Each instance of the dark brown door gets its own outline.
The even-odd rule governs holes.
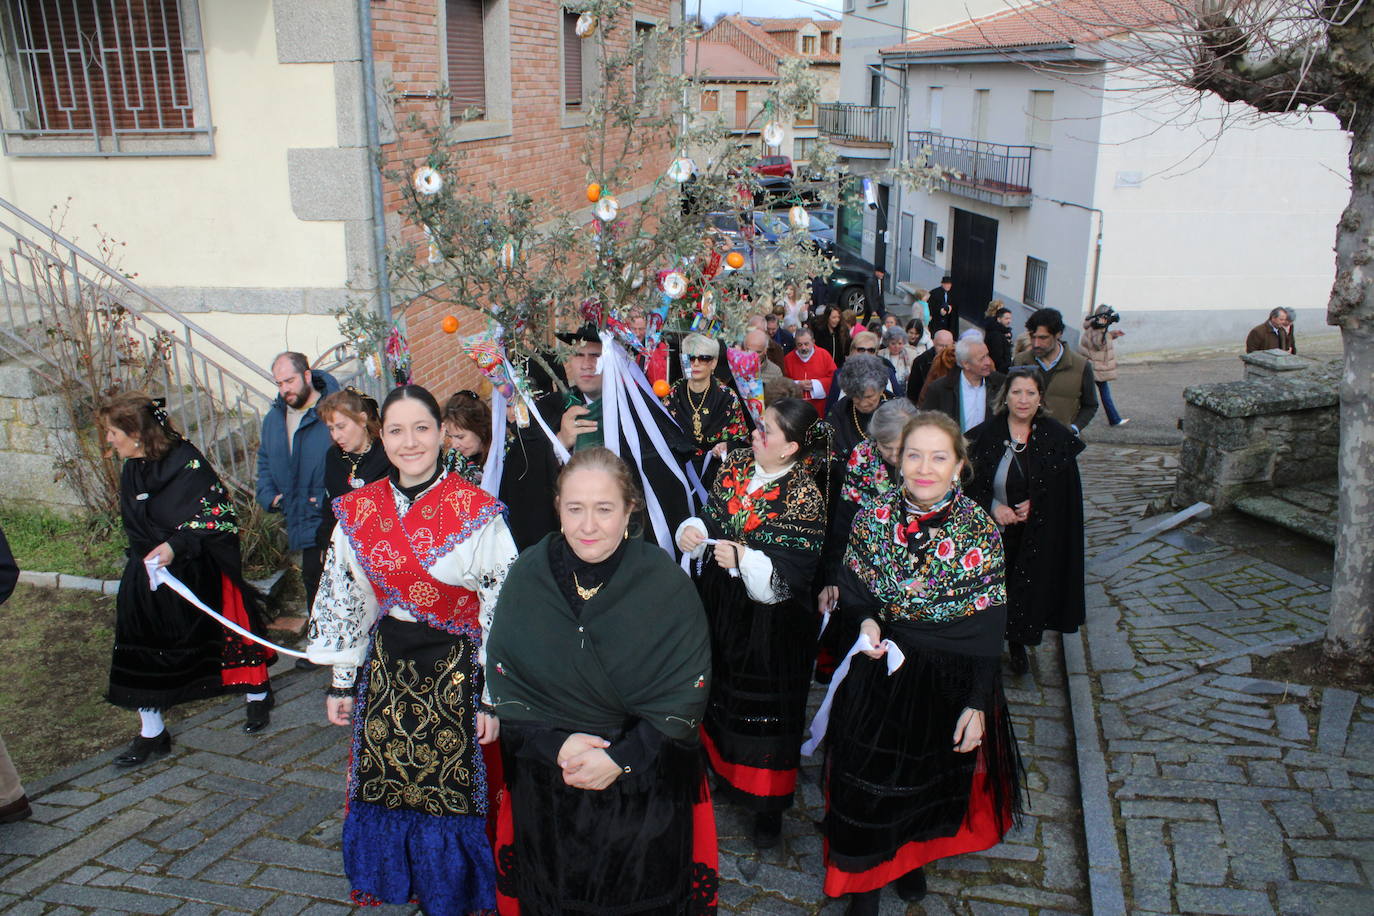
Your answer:
[[[955,208],[950,273],[953,280],[951,299],[955,302],[959,315],[977,326],[993,296],[995,272],[998,225],[997,220]]]

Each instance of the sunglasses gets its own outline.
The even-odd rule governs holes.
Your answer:
[[[691,354],[687,357],[691,363],[707,363],[715,361],[717,357],[713,355],[707,355]]]
[[[855,352],[864,353],[876,354],[877,350],[876,348],[866,347],[856,347],[853,348]]]

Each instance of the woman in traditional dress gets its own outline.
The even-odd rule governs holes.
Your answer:
[[[501,911],[529,916],[560,916],[567,913],[700,914],[714,912],[717,883],[714,822],[697,733],[709,691],[710,649],[706,619],[694,586],[665,551],[629,531],[642,500],[626,464],[604,447],[577,451],[559,475],[556,498],[561,529],[527,550],[514,565],[501,594],[487,654],[488,682],[494,708],[502,720],[501,742],[510,803],[502,808],[496,849]]]
[[[430,916],[464,916],[495,908],[495,872],[487,830],[489,791],[482,747],[496,740],[500,726],[488,709],[481,708],[483,646],[497,594],[516,553],[498,501],[441,466],[441,411],[429,391],[411,384],[391,391],[381,410],[381,441],[394,468],[387,477],[335,499],[332,510],[338,519],[312,615],[308,653],[312,662],[334,666],[325,708],[330,723],[354,726],[343,837],[344,864],[356,903],[416,903]]]
[[[868,437],[868,426],[874,412],[885,399],[890,376],[886,365],[875,355],[868,353],[855,353],[838,372],[838,382],[842,395],[828,411],[826,421],[834,430],[834,448],[837,461],[843,463],[854,448]]]
[[[268,669],[276,654],[228,629],[165,586],[152,591],[146,563],[165,567],[209,607],[253,633],[264,633],[257,593],[244,582],[235,509],[220,480],[201,452],[172,428],[161,401],[153,401],[143,392],[128,392],[109,399],[96,412],[107,442],[124,462],[120,482],[121,515],[130,547],[116,602],[115,635],[107,698],[114,705],[140,712],[140,734],[113,762],[120,767],[139,766],[153,754],[168,754],[172,742],[162,712],[177,704],[233,692],[247,696],[246,733],[260,732],[269,722],[272,699]]]
[[[840,607],[862,635],[850,655],[847,677],[838,675],[832,691],[826,747],[826,895],[851,895],[848,914],[877,914],[881,888],[894,880],[902,900],[915,901],[925,895],[924,865],[936,859],[989,848],[999,842],[1019,812],[1019,756],[1000,680],[1000,643],[1005,621],[1003,555],[996,525],[959,487],[959,478],[968,465],[965,443],[954,420],[934,412],[922,412],[908,422],[902,435],[902,486],[866,503],[855,520],[840,584]],[[825,731],[823,714],[813,728],[813,739]]]
[[[492,416],[490,406],[471,390],[460,390],[450,397],[444,407],[443,424],[447,447],[444,460],[448,470],[455,472],[474,485],[480,485],[488,453],[492,444]]]
[[[731,797],[755,813],[754,840],[761,849],[778,843],[782,813],[793,801],[807,693],[815,654],[818,621],[812,596],[825,529],[824,496],[805,464],[808,457],[825,464],[826,437],[813,408],[803,400],[785,397],[768,407],[752,437],[752,450],[733,451],[714,480],[703,516],[685,520],[676,532],[677,546],[699,562],[697,584],[711,624],[713,683],[702,736],[711,766],[730,788]]]
[[[749,429],[739,395],[713,375],[721,348],[717,340],[693,332],[682,340],[681,351],[690,363],[690,375],[676,381],[665,399],[667,410],[685,433],[690,436],[696,447],[693,463],[704,484],[708,486],[721,461],[730,450],[744,446],[748,440]]]
[[[1030,670],[1026,646],[1039,646],[1045,629],[1074,633],[1085,620],[1083,504],[1077,456],[1084,448],[1082,440],[1043,411],[1044,376],[1034,365],[1011,368],[1006,383],[1005,405],[991,418],[968,433],[975,476],[968,492],[993,518],[1001,529],[1006,558],[1008,603],[1006,636],[1012,673],[1020,675]]]

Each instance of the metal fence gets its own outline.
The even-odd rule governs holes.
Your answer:
[[[193,138],[201,148],[174,152],[210,152],[211,134],[197,0],[7,0],[0,7],[0,40],[6,59],[4,77],[8,87],[3,135],[9,152],[33,155],[158,155],[158,142]],[[23,145],[36,138],[51,142],[41,149]]]
[[[930,148],[932,164],[945,168],[946,176],[941,185],[944,190],[992,203],[1007,206],[1029,206],[1031,191],[1030,184],[1032,147],[998,144],[977,140],[947,136],[929,131],[910,132],[910,152],[913,157],[924,148]]]
[[[256,467],[256,448],[262,420],[276,394],[271,374],[103,262],[0,198],[0,354],[24,364],[55,387],[79,383],[92,398],[100,395],[71,362],[71,348],[63,349],[59,339],[74,332],[75,322],[86,322],[85,331],[99,333],[115,328],[123,336],[117,341],[118,359],[113,378],[99,380],[102,385],[134,377],[147,382],[153,396],[165,396],[175,424],[209,456],[225,483],[241,493],[252,493]]]
[[[817,126],[820,133],[833,137],[861,142],[892,143],[896,107],[878,106],[865,106],[846,103],[824,103],[817,106],[818,113]]]

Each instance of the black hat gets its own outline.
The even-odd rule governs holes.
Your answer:
[[[953,279],[951,275],[946,275],[942,277],[941,284],[948,283],[952,283]]]
[[[601,339],[596,326],[590,323],[585,323],[574,332],[561,332],[556,335],[558,339],[568,344],[579,344],[585,342],[600,343]]]

